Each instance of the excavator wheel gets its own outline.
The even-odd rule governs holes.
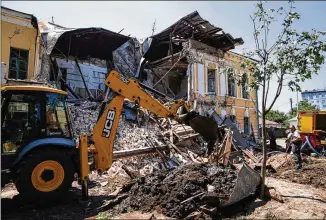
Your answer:
[[[17,176],[15,183],[17,189],[21,197],[22,201],[37,204],[49,204],[53,202],[56,202],[65,197],[74,179],[74,166],[71,155],[71,151],[66,149],[48,148],[48,149],[45,148],[32,151],[19,165],[16,172]]]

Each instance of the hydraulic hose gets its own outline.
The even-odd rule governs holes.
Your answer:
[[[301,152],[303,150],[306,145],[308,145],[312,151],[318,155],[319,156],[323,156],[323,155],[316,151],[312,146],[308,137],[309,136],[304,137],[306,138],[306,142],[301,146]]]

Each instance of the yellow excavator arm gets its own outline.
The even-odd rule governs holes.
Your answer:
[[[162,104],[145,91],[136,80],[131,79],[127,79],[124,75],[120,74],[116,71],[111,71],[108,75],[105,81],[106,85],[117,94],[110,102],[100,117],[93,129],[92,134],[92,139],[94,142],[96,150],[94,155],[95,165],[98,172],[100,173],[111,167],[113,156],[113,148],[115,137],[123,107],[124,97],[134,102],[140,106],[148,110],[161,117],[169,117],[177,119],[177,111],[179,107],[185,105],[184,100],[175,100],[170,108],[167,107]],[[86,175],[87,171],[84,167],[84,175]],[[82,159],[81,163],[85,163]]]

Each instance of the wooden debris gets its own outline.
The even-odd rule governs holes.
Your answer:
[[[197,194],[191,197],[190,197],[187,199],[181,202],[180,204],[183,204],[191,200],[193,200],[193,199],[205,194],[205,192],[203,192],[198,194]]]
[[[128,168],[124,165],[121,166],[121,167],[132,179],[136,178],[140,176],[140,173],[138,171],[132,170]]]
[[[258,161],[258,160],[249,150],[245,149],[242,150],[245,155],[251,159],[253,163],[257,163]]]
[[[224,152],[225,155],[223,157],[223,164],[226,165],[227,165],[227,164],[229,160],[229,156],[231,151],[232,139],[232,135],[230,135],[230,131],[227,136],[226,141]]]
[[[156,151],[156,149],[152,147],[146,147],[148,148],[143,148],[127,150],[123,151],[114,151],[113,154],[113,160],[117,160],[122,158],[126,158],[129,157],[142,155],[146,154],[155,153]],[[156,148],[160,151],[168,151],[169,149],[169,147],[161,144],[160,146],[156,146]]]
[[[284,203],[284,201],[280,193],[276,191],[276,189],[275,188],[271,188],[265,187],[265,196],[270,198],[274,200],[279,202]]]

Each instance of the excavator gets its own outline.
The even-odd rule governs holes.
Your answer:
[[[110,92],[105,107],[99,113],[98,121],[93,128],[90,138],[85,134],[80,134],[78,141],[74,140],[72,133],[72,125],[66,101],[67,92],[49,86],[31,85],[9,85],[1,87],[1,136],[2,140],[1,171],[1,187],[12,181],[15,185],[23,201],[34,203],[44,203],[56,201],[64,198],[76,177],[82,186],[83,197],[87,199],[88,189],[87,185],[89,172],[94,169],[100,174],[109,169],[113,160],[113,145],[123,107],[124,99],[127,99],[157,115],[164,118],[171,118],[183,123],[191,125],[190,121],[197,118],[203,119],[198,121],[200,125],[205,125],[205,119],[210,120],[191,110],[183,99],[171,100],[169,107],[162,104],[147,91],[159,95],[163,94],[142,84],[135,79],[130,78],[113,70],[107,74],[105,83]],[[196,131],[209,139],[214,135],[213,128],[200,128],[197,122]],[[186,114],[179,115],[177,112],[180,107],[186,108]]]

